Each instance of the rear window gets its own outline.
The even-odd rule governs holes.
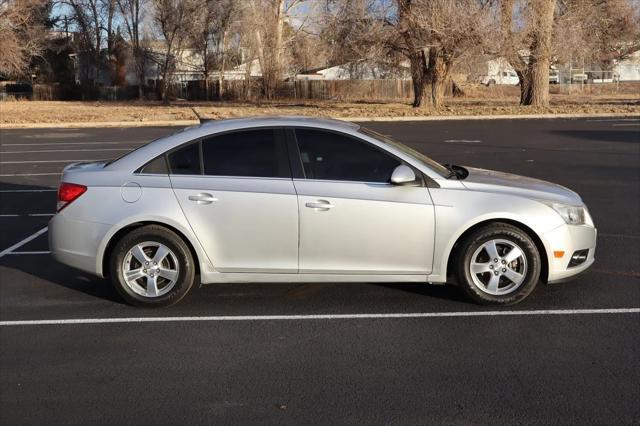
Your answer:
[[[283,142],[276,139],[275,129],[257,129],[223,134],[204,139],[202,143],[204,175],[221,176],[266,177],[290,177],[287,149]]]

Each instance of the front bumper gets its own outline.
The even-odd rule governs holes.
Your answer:
[[[566,281],[586,271],[595,262],[595,252],[597,236],[597,231],[595,227],[587,225],[563,225],[543,235],[544,244],[547,251],[549,268],[547,280],[548,283],[556,283]],[[588,250],[588,254],[586,260],[577,266],[569,266],[572,255],[579,250]],[[561,257],[555,257],[554,252],[563,251],[565,254]]]

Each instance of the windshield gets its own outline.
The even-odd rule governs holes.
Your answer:
[[[358,131],[395,148],[417,160],[432,170],[444,177],[450,176],[450,171],[445,167],[434,160],[419,152],[399,142],[394,140],[389,137],[369,129],[362,127]]]

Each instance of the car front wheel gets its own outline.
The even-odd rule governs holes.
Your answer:
[[[541,263],[540,255],[535,244],[527,234],[517,227],[502,223],[497,223],[479,229],[470,234],[461,244],[458,251],[456,274],[457,281],[471,299],[483,305],[510,305],[518,303],[524,299],[533,291],[540,277]]]
[[[125,235],[115,246],[111,256],[110,268],[111,278],[116,289],[125,300],[132,305],[150,307],[158,307],[171,305],[176,303],[184,297],[193,285],[195,274],[193,257],[188,247],[180,237],[168,229],[155,225],[148,225],[136,229]]]

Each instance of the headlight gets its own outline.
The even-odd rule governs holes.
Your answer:
[[[574,225],[583,225],[587,222],[586,218],[589,217],[590,223],[591,221],[585,206],[574,206],[556,203],[545,203],[550,207],[554,209],[563,219],[567,224]]]

